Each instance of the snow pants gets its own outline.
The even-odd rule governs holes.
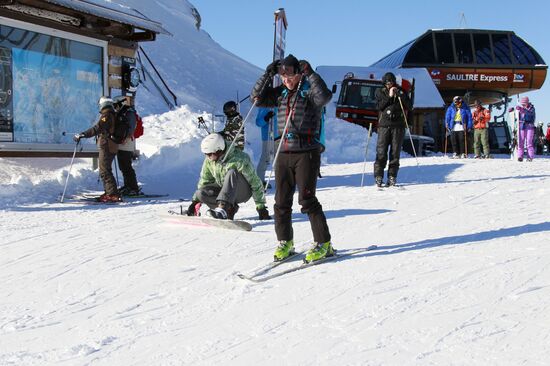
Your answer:
[[[527,149],[528,157],[532,159],[534,158],[534,146],[533,141],[535,130],[534,126],[529,124],[521,124],[519,129],[518,140],[518,149],[517,153],[519,158],[523,158],[524,152],[524,147],[527,143]]]
[[[225,176],[223,186],[215,185],[208,185],[196,191],[196,196],[199,198],[200,202],[207,204],[209,208],[213,209],[218,206],[218,201],[223,201],[228,203],[234,205],[248,201],[252,195],[252,191],[250,185],[243,175],[234,169],[230,169]]]
[[[489,132],[487,128],[480,128],[474,130],[474,152],[476,156],[480,156],[481,154],[481,147],[483,147],[483,155],[487,156],[490,154],[489,139]]]
[[[108,142],[101,142],[98,146],[99,154],[98,161],[99,173],[103,183],[105,193],[109,195],[113,195],[118,194],[117,184],[112,171],[112,163],[117,153],[112,153],[109,151]]]
[[[117,159],[119,168],[122,173],[124,181],[124,186],[132,190],[137,190],[139,189],[138,185],[135,171],[132,166],[133,152],[131,151],[118,150],[117,155]]]
[[[324,243],[330,241],[331,237],[324,212],[316,196],[316,189],[317,181],[320,165],[320,149],[301,152],[281,152],[278,156],[275,166],[275,180],[276,190],[275,194],[274,217],[277,240],[293,240],[292,215],[293,196],[297,185],[298,189],[298,201],[301,206],[301,212],[308,215],[315,243]]]
[[[388,176],[397,177],[400,164],[399,162],[405,131],[404,127],[378,127],[378,137],[376,151],[376,159],[374,165],[374,176],[383,177],[386,164],[388,160],[388,147],[389,149],[389,153]]]
[[[451,141],[453,149],[453,152],[458,155],[464,154],[466,153],[465,146],[465,132],[463,131],[452,131],[451,134]]]

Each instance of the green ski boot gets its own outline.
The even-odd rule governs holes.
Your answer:
[[[303,262],[310,263],[324,258],[329,257],[334,255],[334,250],[332,246],[330,241],[323,243],[315,243],[315,246],[307,252]]]
[[[288,257],[292,254],[294,253],[294,243],[292,239],[287,241],[283,240],[279,241],[279,244],[274,254],[274,261],[281,261]]]

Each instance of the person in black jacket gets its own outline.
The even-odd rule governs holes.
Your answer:
[[[396,78],[393,73],[389,72],[384,75],[382,79],[384,86],[376,91],[375,95],[379,112],[379,122],[377,131],[378,137],[376,151],[376,159],[374,165],[374,175],[376,186],[381,187],[383,183],[384,170],[388,159],[388,147],[389,149],[388,180],[385,186],[395,186],[397,182],[397,176],[399,168],[399,162],[406,125],[405,116],[402,110],[408,111],[411,107],[410,99],[407,94],[396,83]]]
[[[307,262],[321,259],[334,253],[331,243],[331,238],[325,215],[316,195],[317,178],[319,173],[321,148],[320,140],[322,109],[332,99],[332,94],[320,76],[312,70],[311,65],[305,60],[300,61],[291,54],[282,60],[278,60],[268,65],[264,74],[257,81],[251,93],[251,98],[259,106],[269,108],[277,108],[277,123],[275,136],[279,136],[280,151],[274,164],[276,189],[274,211],[276,237],[279,243],[274,255],[276,261],[286,259],[294,250],[293,233],[291,217],[294,191],[298,187],[299,202],[302,207],[301,212],[307,214],[313,231],[314,246],[306,255]],[[283,85],[274,88],[271,83],[276,72],[282,76]],[[284,131],[287,120],[289,120],[288,129]]]

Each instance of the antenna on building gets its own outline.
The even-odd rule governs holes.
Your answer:
[[[468,28],[467,22],[466,20],[465,13],[463,12],[461,12],[459,24],[459,28],[463,29]],[[461,25],[465,24],[464,25],[464,26]]]

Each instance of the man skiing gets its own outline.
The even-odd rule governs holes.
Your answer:
[[[451,141],[454,153],[452,158],[467,158],[466,150],[467,148],[467,133],[473,128],[471,109],[463,103],[463,99],[459,96],[455,96],[453,99],[453,103],[447,108],[445,119],[446,127],[451,134]]]
[[[277,127],[276,136],[280,136],[278,142],[280,150],[274,162],[276,192],[274,209],[275,229],[278,245],[274,254],[275,261],[283,260],[294,252],[294,246],[292,222],[292,207],[295,190],[298,186],[298,201],[302,207],[301,212],[307,214],[312,228],[315,245],[306,253],[305,262],[311,262],[335,254],[331,242],[331,237],[324,212],[316,196],[316,187],[320,164],[321,145],[319,140],[323,107],[331,100],[332,94],[321,77],[313,71],[310,64],[304,60],[300,61],[291,54],[282,60],[277,60],[267,66],[265,73],[258,79],[251,93],[251,98],[259,106],[269,108],[277,108]],[[282,78],[283,85],[276,87],[271,86],[273,78],[278,72]]]
[[[229,142],[225,142],[221,134],[213,133],[205,137],[201,143],[201,151],[206,155],[203,163],[197,188],[187,212],[187,216],[199,216],[200,203],[205,203],[210,207],[206,214],[217,219],[233,219],[239,208],[238,204],[247,201],[253,197],[260,220],[266,220],[271,219],[265,205],[265,198],[262,183],[256,173],[248,155],[239,149],[232,149],[228,152]]]
[[[530,102],[528,96],[520,97],[520,102],[515,109],[516,119],[518,122],[518,148],[517,146],[518,161],[523,161],[524,149],[525,142],[527,145],[528,156],[527,161],[532,161],[535,152],[533,142],[535,130],[535,125],[534,127],[536,116],[535,107]]]
[[[492,115],[488,109],[483,107],[480,100],[475,100],[474,105],[474,111],[472,116],[474,123],[474,150],[475,156],[473,157],[477,159],[482,158],[490,158],[490,152],[488,130],[488,124]],[[483,148],[483,154],[481,154],[481,145]]]
[[[227,118],[227,120],[224,128],[221,132],[225,139],[225,140],[229,142],[235,141],[234,146],[241,150],[244,150],[245,144],[245,135],[244,126],[241,130],[241,126],[243,125],[243,119],[238,111],[236,102],[232,101],[227,101],[223,107],[223,111]]]
[[[122,173],[124,182],[124,186],[119,189],[119,193],[123,196],[138,196],[142,193],[138,185],[135,171],[132,166],[136,145],[132,129],[130,137],[129,135],[124,142],[118,146],[117,159],[119,168]],[[121,95],[113,99],[117,118],[123,118],[127,119],[130,126],[136,126],[136,117],[135,110],[128,100],[129,98]]]
[[[112,162],[116,155],[118,150],[118,144],[113,141],[113,135],[116,121],[116,117],[113,105],[113,99],[104,96],[99,99],[98,103],[101,116],[98,121],[94,126],[83,132],[74,136],[73,140],[78,143],[83,138],[89,138],[97,135],[97,142],[99,153],[99,171],[104,187],[104,193],[96,199],[100,202],[118,202],[122,200],[117,188],[116,182],[112,172]]]
[[[376,159],[374,165],[374,173],[375,183],[378,187],[382,187],[385,166],[388,161],[388,147],[389,149],[388,179],[385,186],[395,186],[397,183],[397,176],[400,164],[399,161],[406,126],[406,122],[404,113],[411,108],[410,99],[403,89],[397,85],[395,75],[389,71],[383,76],[382,80],[384,87],[376,90],[375,97],[380,117],[377,131],[378,137],[376,151]]]

